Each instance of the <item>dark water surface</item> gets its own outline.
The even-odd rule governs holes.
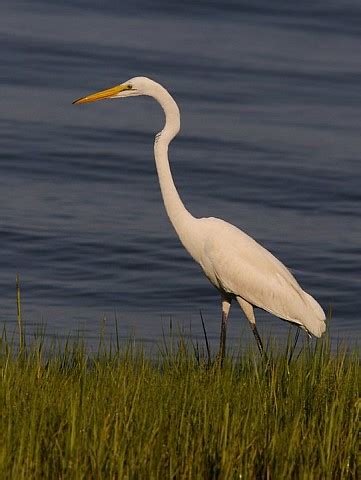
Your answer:
[[[73,107],[70,102],[78,97],[143,74],[164,84],[178,100],[182,115],[182,131],[169,150],[173,173],[184,203],[195,216],[217,216],[236,224],[270,249],[295,273],[302,286],[319,300],[326,310],[332,304],[333,314],[330,330],[332,337],[352,342],[360,335],[361,199],[361,6],[359,2],[245,2],[184,2],[177,7],[166,1],[118,2],[118,7],[105,7],[102,2],[74,0],[68,2],[42,1],[27,2],[7,1],[2,3],[0,39],[1,64],[0,167],[1,310],[0,323],[16,328],[15,275],[21,276],[24,315],[30,332],[45,324],[47,333],[61,335],[80,330],[90,342],[96,342],[104,316],[106,331],[112,332],[116,310],[121,336],[132,334],[149,342],[158,341],[171,316],[174,324],[196,335],[200,334],[199,308],[203,312],[210,338],[216,339],[219,329],[219,296],[180,245],[163,208],[153,158],[153,135],[162,128],[163,117],[159,106],[152,99],[142,98]],[[288,325],[262,312],[256,314],[263,335],[288,335]],[[250,334],[247,322],[234,307],[228,337],[233,345]]]

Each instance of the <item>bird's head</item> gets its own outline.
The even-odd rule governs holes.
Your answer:
[[[86,96],[78,99],[73,102],[73,104],[80,104],[92,102],[105,99],[123,98],[132,96],[147,95],[153,95],[155,90],[159,85],[151,79],[144,77],[135,77],[123,83],[115,86]]]

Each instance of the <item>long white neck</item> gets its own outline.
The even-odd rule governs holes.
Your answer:
[[[170,143],[180,130],[180,114],[178,106],[170,94],[159,83],[152,95],[159,102],[163,109],[165,114],[165,125],[162,131],[156,135],[154,147],[154,152],[156,165],[162,196],[167,213],[183,245],[193,257],[198,260],[199,255],[195,246],[196,242],[193,241],[198,234],[197,221],[185,207],[178,193],[173,180],[168,159],[168,147]]]

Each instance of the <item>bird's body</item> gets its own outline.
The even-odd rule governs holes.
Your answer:
[[[234,226],[222,220],[215,218],[206,218],[200,220],[205,231],[203,253],[199,262],[205,274],[212,284],[224,294],[242,299],[253,306],[260,308],[280,318],[296,324],[316,336],[320,336],[324,330],[323,320],[324,316],[322,309],[314,299],[303,290],[288,269],[275,257],[267,250],[245,233]]]
[[[140,95],[147,95],[157,99],[165,113],[166,121],[163,130],[156,135],[154,150],[156,164],[162,195],[167,213],[183,245],[194,259],[198,263],[209,280],[220,291],[222,302],[222,320],[220,350],[220,358],[224,357],[227,320],[232,299],[236,299],[250,322],[259,347],[262,352],[262,343],[256,328],[253,307],[258,307],[282,319],[297,325],[309,333],[320,337],[326,328],[324,312],[316,300],[303,290],[291,273],[279,260],[252,238],[234,226],[218,218],[194,218],[184,206],[174,184],[168,160],[168,146],[180,129],[180,116],[178,106],[166,89],[159,84],[145,77],[136,77],[118,86],[81,98],[73,103],[85,103],[106,98],[117,98]]]

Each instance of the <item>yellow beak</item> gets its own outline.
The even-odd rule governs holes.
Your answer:
[[[72,102],[74,104],[80,104],[92,102],[105,99],[114,97],[114,96],[123,91],[129,89],[128,85],[124,84],[121,84],[108,89],[97,92],[84,97],[78,99]]]

